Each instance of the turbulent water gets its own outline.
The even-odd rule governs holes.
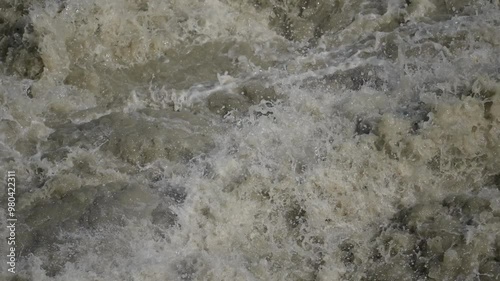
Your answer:
[[[17,186],[16,275],[7,271],[7,241],[1,242],[0,280],[72,280],[141,281],[172,280],[482,280],[500,280],[500,5],[498,0],[85,0],[0,0],[0,172],[16,171]],[[6,187],[0,199],[1,237],[8,237]]]

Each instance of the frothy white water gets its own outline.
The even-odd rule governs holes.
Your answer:
[[[0,87],[1,171],[16,170],[18,177],[18,247],[20,258],[17,277],[8,274],[2,262],[2,277],[17,280],[497,280],[500,276],[500,49],[499,6],[495,1],[182,1],[67,1],[56,2],[25,1],[15,4],[2,2],[2,71]],[[3,225],[7,216],[3,208],[0,214]]]

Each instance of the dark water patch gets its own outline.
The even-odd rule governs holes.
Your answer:
[[[429,121],[429,114],[432,110],[431,106],[422,102],[412,102],[403,106],[396,111],[399,115],[400,113],[404,119],[410,120],[412,125],[409,133],[417,134],[420,129],[424,123]]]
[[[174,202],[177,204],[183,204],[187,196],[187,192],[185,187],[178,185],[172,185],[168,184],[167,186],[162,188],[160,193],[164,194]]]
[[[230,93],[223,91],[217,92],[210,95],[207,100],[208,104],[208,108],[213,112],[221,116],[225,116],[227,114],[232,111],[237,111],[241,112],[246,110],[248,108],[249,104],[248,100],[243,95],[236,93]]]
[[[63,231],[76,231],[87,226],[82,222],[82,218],[86,216],[87,207],[92,205],[96,191],[96,189],[89,187],[89,188],[68,192],[61,197],[35,203],[31,210],[25,212],[19,233],[16,242],[17,246],[22,249],[21,253],[28,255],[31,253],[37,253],[43,257],[49,254],[57,257],[60,252],[57,245],[70,244],[72,240],[63,236]],[[45,260],[45,265],[54,276],[64,262],[60,260],[54,260],[54,264],[48,257]],[[22,259],[28,257],[21,254]],[[67,255],[63,258],[70,258]]]
[[[370,14],[382,15],[386,13],[387,11],[387,3],[384,1],[367,1],[362,4],[362,10],[361,14],[365,15]]]
[[[77,125],[69,123],[60,127],[49,136],[46,151],[56,151],[60,147],[78,147],[89,150],[94,149],[110,152],[117,157],[131,164],[138,164],[143,165],[158,159],[165,159],[187,161],[197,154],[202,153],[210,142],[204,133],[192,134],[189,130],[170,127],[157,117],[170,118],[169,112],[162,112],[148,111],[149,115],[159,119],[154,120],[135,114],[113,113],[81,125]],[[203,120],[188,113],[193,123],[200,122],[204,123]],[[198,147],[201,150],[195,151]]]
[[[243,95],[248,98],[249,101],[253,104],[259,104],[263,100],[267,101],[274,102],[281,98],[282,98],[275,90],[272,84],[269,84],[265,81],[256,80],[252,80],[247,82],[242,86],[240,90]]]
[[[202,263],[198,258],[194,257],[187,257],[175,263],[174,263],[173,267],[175,271],[176,271],[180,280],[187,281],[193,280],[197,277],[197,273],[198,269],[202,266]]]
[[[341,251],[341,259],[344,263],[344,264],[348,265],[353,263],[355,259],[355,255],[354,253],[355,249],[355,245],[351,242],[349,241],[345,241],[339,245],[339,247]]]
[[[171,227],[176,225],[177,223],[178,217],[170,208],[170,207],[164,204],[160,204],[157,208],[154,209],[151,215],[152,217],[151,219],[153,224],[158,225],[160,225],[164,227]]]
[[[388,35],[383,37],[381,41],[381,46],[380,50],[379,57],[384,58],[390,59],[391,60],[395,60],[398,58],[400,45],[399,40],[401,40],[398,36],[397,34],[391,33]]]
[[[442,278],[462,278],[466,276],[474,276],[475,272],[481,271],[493,278],[500,277],[497,273],[494,249],[497,235],[489,236],[489,229],[494,228],[495,223],[500,219],[499,214],[495,214],[489,206],[494,198],[486,198],[470,194],[457,194],[446,198],[441,202],[428,202],[404,209],[397,213],[388,227],[383,229],[375,239],[375,251],[378,258],[374,258],[368,267],[367,273],[370,277],[365,280],[415,280],[419,279],[442,280]],[[479,216],[485,216],[486,212],[491,215],[489,220],[480,220]],[[461,256],[467,252],[467,257]]]
[[[286,210],[285,216],[288,226],[293,229],[298,227],[306,223],[307,219],[306,214],[306,210],[301,206],[297,203],[291,205],[287,211]]]
[[[324,78],[328,84],[332,84],[337,87],[335,88],[342,87],[353,90],[358,91],[364,86],[371,87],[376,89],[380,89],[384,85],[384,81],[377,76],[378,71],[379,72],[377,67],[366,65],[368,66],[361,66],[350,69],[343,71],[338,71],[333,74],[325,76]]]
[[[499,189],[500,189],[500,173],[492,176],[491,175],[491,180],[490,178],[491,183]]]
[[[71,185],[70,182],[53,180],[47,184],[50,189],[60,189],[54,193],[50,199],[34,203],[30,210],[24,210],[23,223],[16,241],[21,252],[27,255],[31,253],[38,255],[42,258],[42,266],[48,276],[57,276],[67,262],[75,262],[78,256],[78,239],[67,233],[85,233],[89,231],[99,232],[108,227],[124,226],[131,220],[142,218],[151,212],[154,223],[163,224],[168,227],[173,225],[174,215],[170,212],[161,212],[169,208],[154,208],[154,200],[148,190],[137,185],[118,182],[97,186],[83,186],[79,188],[75,186],[69,186],[74,190],[64,191],[66,185]],[[21,259],[29,257],[21,255]]]
[[[355,130],[354,130],[356,135],[360,135],[369,134],[371,133],[373,129],[373,125],[369,121],[362,118],[358,118],[356,122]]]
[[[18,6],[5,3],[0,16],[0,61],[5,63],[3,67],[8,74],[15,74],[21,77],[31,79],[39,79],[43,71],[44,65],[43,61],[38,50],[38,38],[34,31],[30,18],[27,14],[29,13],[28,8],[29,3],[19,2]]]

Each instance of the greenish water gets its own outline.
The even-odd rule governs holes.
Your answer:
[[[133,281],[180,280],[500,280],[500,7],[498,1],[424,0],[318,0],[169,0],[32,0],[0,1],[0,173],[15,170],[17,182],[16,275],[7,272],[7,241],[1,243],[0,280],[129,280]],[[7,238],[7,196],[0,196],[1,235]]]

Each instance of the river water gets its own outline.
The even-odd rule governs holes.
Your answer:
[[[17,275],[7,272],[7,262],[0,262],[1,279],[22,281],[83,280],[129,281],[184,280],[500,280],[500,3],[496,0],[51,0],[0,0],[0,172],[17,171]],[[1,242],[2,260],[7,260],[7,243]],[[2,226],[6,224],[7,212],[3,206],[0,212]],[[7,206],[6,196],[1,196],[0,204]],[[10,235],[3,226],[2,237]]]

